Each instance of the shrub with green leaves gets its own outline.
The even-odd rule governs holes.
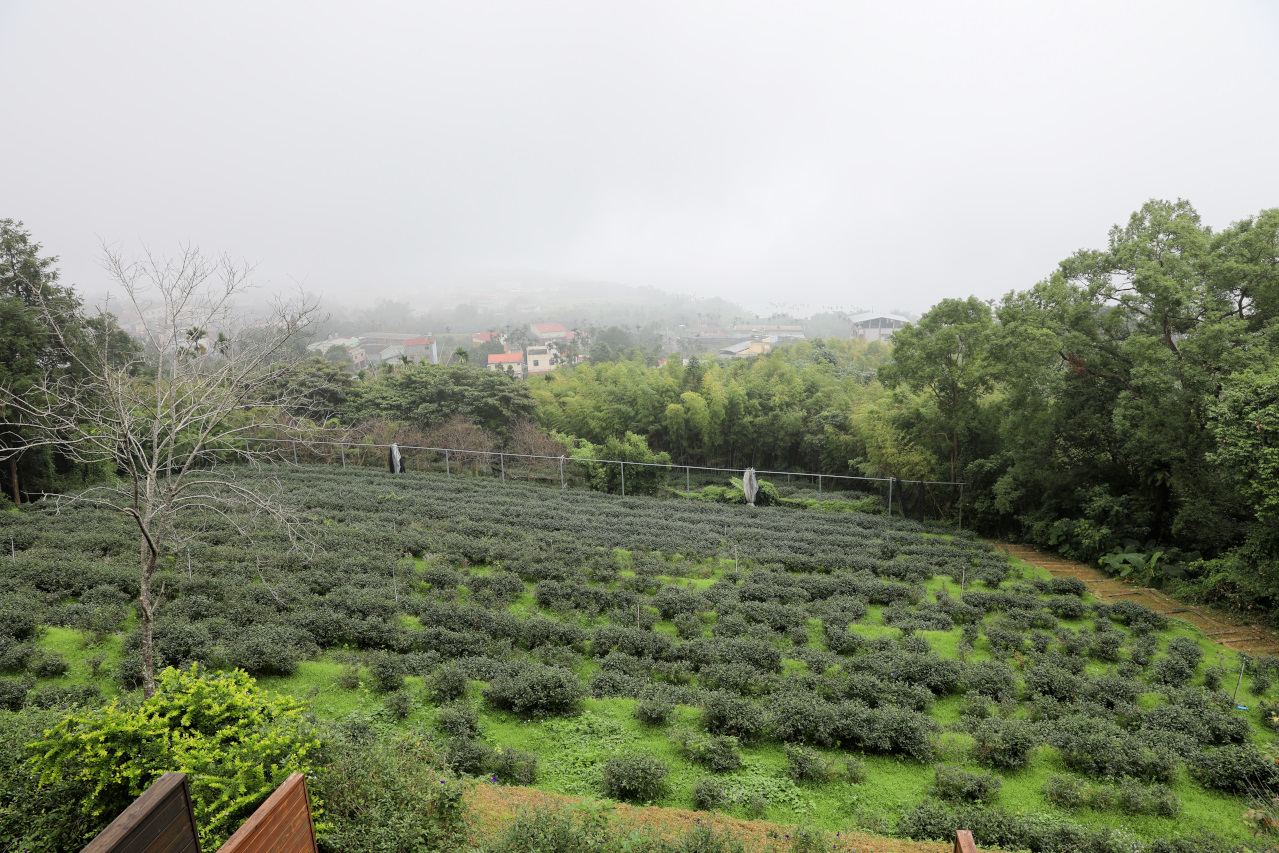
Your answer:
[[[729,790],[723,781],[713,776],[699,778],[693,785],[693,799],[695,807],[702,810],[713,810],[727,802],[729,797]]]
[[[936,765],[935,770],[935,779],[931,790],[934,795],[944,800],[989,803],[995,798],[1002,787],[1002,780],[989,773],[968,771],[952,765]]]
[[[603,788],[606,795],[616,799],[637,802],[651,802],[660,798],[666,791],[666,780],[670,770],[664,763],[649,755],[633,754],[611,759],[605,766],[603,772]]]
[[[161,673],[155,696],[133,709],[115,702],[103,708],[70,713],[35,743],[32,762],[44,784],[75,778],[88,783],[89,791],[83,806],[88,815],[100,816],[118,813],[167,770],[189,774],[194,809],[202,846],[214,850],[291,772],[310,770],[311,754],[320,744],[302,717],[303,703],[258,689],[251,677],[241,671],[205,676],[195,664],[188,670],[167,669]]]
[[[524,668],[517,673],[500,675],[492,680],[488,689],[484,691],[484,698],[497,709],[508,710],[527,718],[550,715],[572,715],[580,712],[585,690],[576,675],[570,670],[538,664]]]
[[[648,689],[641,694],[633,712],[634,717],[641,722],[651,725],[662,725],[667,721],[674,710],[675,704],[663,690]]]
[[[469,679],[465,671],[455,663],[449,663],[440,667],[430,678],[428,682],[428,690],[434,702],[446,702],[464,698],[469,688]]]
[[[1038,738],[1033,725],[1023,720],[992,717],[976,723],[973,729],[974,744],[972,756],[980,763],[997,768],[1012,770],[1024,767],[1028,764],[1031,752],[1038,743]]]
[[[683,752],[690,760],[707,767],[716,773],[729,772],[740,768],[742,761],[739,750],[739,742],[736,737],[720,735],[709,735],[694,729],[679,729],[670,736],[678,744]]]
[[[767,726],[767,720],[764,711],[752,701],[723,691],[714,691],[704,694],[702,707],[704,724],[707,730],[714,734],[728,735],[736,738],[743,743],[750,743],[762,736]]]
[[[1262,754],[1254,744],[1227,745],[1197,754],[1188,762],[1191,775],[1205,787],[1236,794],[1246,794],[1257,791],[1279,788],[1279,765]]]
[[[465,835],[465,785],[445,766],[444,759],[429,740],[412,734],[385,738],[350,737],[340,734],[325,749],[309,784],[313,799],[324,804],[324,818],[316,823],[321,850],[369,853],[402,853],[413,850],[441,850],[460,845]]]
[[[392,654],[382,649],[371,654],[369,661],[369,670],[373,680],[373,687],[380,692],[392,692],[400,690],[404,687],[405,681],[404,669],[398,655]]]
[[[533,753],[513,748],[496,747],[493,752],[486,770],[495,778],[505,783],[519,785],[531,785],[536,783],[539,760]]]
[[[826,781],[830,778],[831,772],[830,764],[821,754],[814,750],[797,744],[784,744],[784,751],[787,758],[787,771],[792,780],[797,783],[810,782],[821,783]]]
[[[449,737],[460,738],[474,738],[480,735],[479,719],[478,714],[474,708],[462,702],[454,702],[441,707],[437,714],[435,724],[437,729],[443,734]]]

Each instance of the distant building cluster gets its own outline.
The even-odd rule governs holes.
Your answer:
[[[414,333],[370,332],[352,337],[334,337],[308,345],[307,350],[322,356],[335,346],[344,349],[354,368],[358,370],[373,369],[384,363],[440,363],[437,339],[433,336],[423,336]]]
[[[475,366],[524,378],[547,374],[560,364],[579,363],[587,357],[585,339],[559,322],[537,322],[521,327],[475,332],[470,337],[471,349],[481,348],[481,354],[470,359]],[[769,353],[773,347],[807,339],[803,324],[753,323],[720,324],[700,317],[697,325],[664,333],[673,350],[679,348],[678,341],[695,341],[699,351],[712,353],[723,359],[748,358]],[[322,355],[340,346],[356,369],[376,370],[381,364],[417,363],[441,364],[442,353],[438,337],[409,333],[371,332],[350,337],[335,336],[309,345],[308,350]],[[850,337],[864,340],[887,341],[910,320],[893,313],[864,312],[846,317]],[[443,363],[453,362],[453,344],[447,345]],[[456,354],[465,361],[467,357],[460,346]]]

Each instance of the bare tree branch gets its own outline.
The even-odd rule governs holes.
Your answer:
[[[154,692],[153,622],[164,593],[152,594],[152,578],[160,556],[178,551],[190,535],[179,530],[179,522],[211,512],[230,520],[243,535],[251,536],[264,525],[285,532],[294,544],[307,541],[301,522],[282,499],[282,490],[237,479],[235,462],[254,465],[276,454],[276,449],[256,449],[250,439],[256,434],[297,435],[299,422],[288,412],[306,411],[302,400],[281,389],[280,377],[302,355],[301,338],[318,318],[316,300],[303,294],[272,300],[265,316],[237,313],[236,305],[251,289],[252,268],[223,256],[212,258],[187,245],[173,258],[144,249],[139,258],[126,259],[116,247],[104,246],[103,265],[124,294],[128,310],[141,318],[140,353],[112,352],[109,315],[103,305],[96,325],[76,316],[74,324],[47,304],[41,313],[69,359],[22,393],[0,387],[0,402],[32,437],[20,448],[0,448],[9,456],[30,447],[51,446],[72,460],[110,467],[108,482],[56,499],[107,507],[130,515],[139,529],[141,582],[139,601],[143,632],[143,686],[148,697]],[[85,329],[100,329],[100,339],[83,340]]]

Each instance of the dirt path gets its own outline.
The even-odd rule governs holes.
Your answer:
[[[1000,551],[1043,569],[1055,576],[1074,577],[1084,581],[1093,595],[1102,601],[1113,602],[1127,598],[1169,617],[1183,619],[1201,630],[1216,643],[1228,648],[1253,655],[1279,655],[1279,632],[1256,625],[1246,625],[1210,608],[1183,603],[1158,590],[1137,586],[1106,575],[1099,570],[1055,556],[1045,554],[1030,546],[998,543],[991,543]]]
[[[748,853],[788,853],[792,846],[787,840],[798,828],[769,822],[741,820],[719,813],[647,806],[613,805],[609,825],[623,836],[634,832],[643,837],[659,837],[674,840],[701,823],[710,826],[718,832],[728,832],[740,839]],[[596,801],[556,794],[535,789],[482,784],[469,792],[468,801],[472,811],[474,836],[472,842],[478,844],[496,837],[521,814],[536,809],[564,812],[584,803],[600,808]],[[873,836],[855,832],[827,833],[828,850],[832,853],[951,853],[954,844],[903,840]],[[982,852],[999,853],[996,849],[983,847]]]

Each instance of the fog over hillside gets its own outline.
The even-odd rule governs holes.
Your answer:
[[[1028,286],[1080,246],[1093,245],[1148,198],[1188,198],[1216,228],[1276,203],[1279,172],[1270,167],[1279,113],[1270,107],[1279,77],[1279,6],[1255,0],[1208,4],[1183,2],[903,3],[540,3],[306,4],[41,3],[11,0],[0,5],[0,59],[11,129],[1,137],[3,215],[21,220],[61,260],[65,279],[94,294],[103,286],[102,241],[171,251],[184,241],[259,263],[258,276],[275,288],[299,283],[341,306],[389,297],[423,309],[455,305],[501,284],[563,287],[614,283],[726,299],[758,314],[819,312],[828,307],[923,310],[946,296],[994,297]]]

